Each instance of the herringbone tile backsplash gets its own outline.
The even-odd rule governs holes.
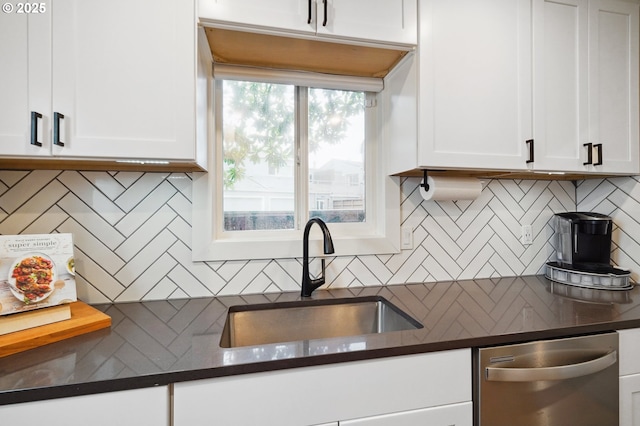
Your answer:
[[[68,232],[74,235],[78,291],[81,300],[94,303],[260,293],[298,290],[302,272],[301,259],[211,262],[192,262],[191,257],[191,176],[181,173],[95,172],[62,171],[0,171],[0,234],[18,234]],[[555,212],[585,209],[611,214],[616,222],[613,261],[640,272],[636,259],[640,248],[636,240],[640,235],[640,225],[635,219],[640,211],[640,184],[633,178],[580,181],[577,189],[571,181],[487,180],[480,197],[473,201],[444,202],[424,201],[417,190],[419,179],[402,178],[402,225],[414,227],[414,248],[394,255],[331,258],[327,268],[328,283],[332,288],[499,277],[542,273],[546,260],[554,255],[552,217]],[[521,225],[532,224],[534,236],[533,245],[523,245],[520,240]]]
[[[576,193],[577,209],[584,211],[592,211],[609,215],[613,218],[614,225],[612,237],[612,263],[631,271],[631,277],[634,282],[639,282],[640,278],[640,176],[630,177],[611,178],[602,180],[587,180],[579,182]]]

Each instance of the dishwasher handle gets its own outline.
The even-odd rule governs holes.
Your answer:
[[[617,362],[617,351],[614,350],[601,357],[581,363],[550,367],[534,368],[514,368],[486,367],[486,381],[520,382],[554,380],[563,380],[590,375],[605,369]]]

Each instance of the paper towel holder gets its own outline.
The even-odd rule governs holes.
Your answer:
[[[425,191],[428,191],[430,187],[427,180],[428,176],[428,171],[429,170],[425,169],[423,171],[423,182],[420,183],[420,186],[424,188]]]

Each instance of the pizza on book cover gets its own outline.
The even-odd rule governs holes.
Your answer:
[[[52,234],[0,235],[0,315],[5,315],[74,302],[77,298],[75,278],[74,250],[72,233]]]

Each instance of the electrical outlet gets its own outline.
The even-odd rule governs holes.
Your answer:
[[[533,243],[533,238],[532,225],[523,225],[521,229],[521,240],[522,244],[527,245],[529,245]]]
[[[413,228],[409,226],[406,226],[401,228],[401,249],[413,249]]]

